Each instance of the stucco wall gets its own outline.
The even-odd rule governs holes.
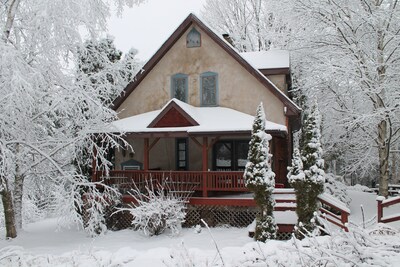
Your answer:
[[[286,75],[284,74],[278,74],[274,75],[267,75],[267,78],[273,83],[283,92],[287,95],[288,91],[286,80]]]
[[[186,36],[191,27],[187,31],[164,56],[140,84],[127,98],[118,110],[120,119],[130,116],[154,110],[159,109],[171,98],[171,76],[178,73],[183,73],[188,75],[188,103],[195,106],[200,106],[200,98],[199,94],[200,90],[200,74],[209,71],[218,73],[218,84],[219,106],[228,107],[249,114],[254,115],[258,105],[262,100],[268,120],[282,124],[286,123],[285,117],[283,112],[284,107],[280,100],[276,97],[245,69],[220,47],[208,36],[197,27],[196,28],[201,34],[202,47],[190,48],[186,48]]]

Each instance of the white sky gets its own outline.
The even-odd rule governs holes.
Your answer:
[[[201,9],[206,0],[149,0],[145,3],[130,9],[126,8],[121,17],[112,17],[109,22],[108,29],[109,34],[115,37],[115,43],[116,47],[125,53],[132,47],[139,51],[138,56],[141,60],[148,60],[166,40],[179,25],[190,13],[194,13],[199,16]]]

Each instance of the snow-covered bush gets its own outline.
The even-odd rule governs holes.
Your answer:
[[[324,189],[325,193],[327,193],[333,196],[338,199],[349,207],[351,200],[347,192],[347,187],[343,182],[343,177],[339,176],[335,176],[335,175],[331,173],[327,173],[325,176],[325,180]]]
[[[82,181],[73,185],[69,188],[71,195],[74,199],[75,204],[74,207],[69,207],[75,211],[73,212],[69,212],[71,216],[75,215],[75,221],[82,225],[88,235],[93,236],[104,234],[107,230],[106,219],[105,214],[107,209],[119,202],[120,198],[120,193],[114,188],[101,184],[86,182],[84,177],[82,177]]]
[[[249,144],[248,161],[245,168],[244,177],[246,187],[254,192],[254,199],[261,210],[260,215],[257,220],[254,238],[256,240],[265,242],[266,239],[271,239],[276,238],[277,227],[273,215],[273,211],[275,203],[272,195],[275,185],[275,174],[271,168],[270,161],[272,156],[269,152],[269,142],[272,137],[265,132],[265,111],[261,102],[257,109],[257,113],[252,128],[252,136]]]
[[[181,225],[184,221],[186,213],[185,210],[185,205],[186,199],[178,196],[172,193],[166,188],[158,184],[154,187],[150,181],[150,185],[146,186],[146,192],[141,192],[138,188],[134,189],[132,195],[136,204],[132,204],[130,208],[123,208],[119,211],[128,210],[133,217],[132,224],[135,229],[142,231],[146,236],[161,235],[166,229],[170,229],[173,234],[178,234],[181,228]]]
[[[295,238],[293,240],[294,245],[299,256],[299,262],[303,266],[395,266],[391,260],[400,256],[400,234],[398,230],[389,227],[383,224],[379,224],[372,230],[365,229],[360,226],[349,226],[349,232],[337,231],[326,237],[317,237],[309,236],[301,242]]]

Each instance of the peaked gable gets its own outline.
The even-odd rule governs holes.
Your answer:
[[[176,99],[172,99],[163,109],[158,115],[148,126],[148,128],[169,127],[180,127],[197,126],[200,124],[174,101]]]
[[[220,37],[207,26],[193,14],[190,14],[174,32],[154,55],[144,66],[142,71],[136,75],[135,79],[125,88],[120,96],[116,98],[113,104],[114,110],[117,110],[127,98],[151,71],[164,56],[193,24],[197,26],[215,42],[219,46],[223,49],[235,60],[243,67],[284,104],[287,108],[287,115],[292,116],[298,116],[302,110],[284,94],[267,78],[258,70],[256,69],[250,64],[228,43]]]

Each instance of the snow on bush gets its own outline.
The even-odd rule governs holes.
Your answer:
[[[69,193],[68,197],[72,199],[67,202],[70,203],[74,203],[74,205],[65,210],[65,216],[63,217],[65,221],[75,221],[84,228],[88,235],[94,237],[94,236],[104,234],[107,230],[105,214],[108,208],[118,203],[121,195],[116,189],[100,183],[95,183],[87,182],[83,175],[80,180],[75,179],[75,184],[71,184],[71,186],[65,189]]]
[[[335,197],[341,201],[341,202],[345,203],[347,207],[349,207],[351,200],[347,192],[347,187],[343,182],[343,177],[339,176],[335,176],[335,175],[331,173],[327,173],[325,177],[324,192],[329,194]]]
[[[400,232],[391,228],[389,232],[387,225],[377,225],[375,229],[371,230],[365,229],[359,226],[349,227],[349,232],[340,231],[332,233],[330,237],[308,237],[302,242],[296,239],[292,239],[299,257],[299,262],[303,266],[394,266],[392,260],[400,257]]]
[[[127,210],[130,212],[133,217],[132,224],[136,229],[142,231],[147,236],[160,235],[167,229],[171,230],[172,234],[179,234],[181,227],[181,225],[184,221],[186,213],[185,210],[185,205],[186,199],[178,196],[170,192],[170,190],[158,184],[154,188],[152,180],[146,187],[145,192],[142,192],[136,187],[131,194],[134,198],[135,204],[131,205],[131,207],[127,209],[125,208],[119,209],[120,211]]]

